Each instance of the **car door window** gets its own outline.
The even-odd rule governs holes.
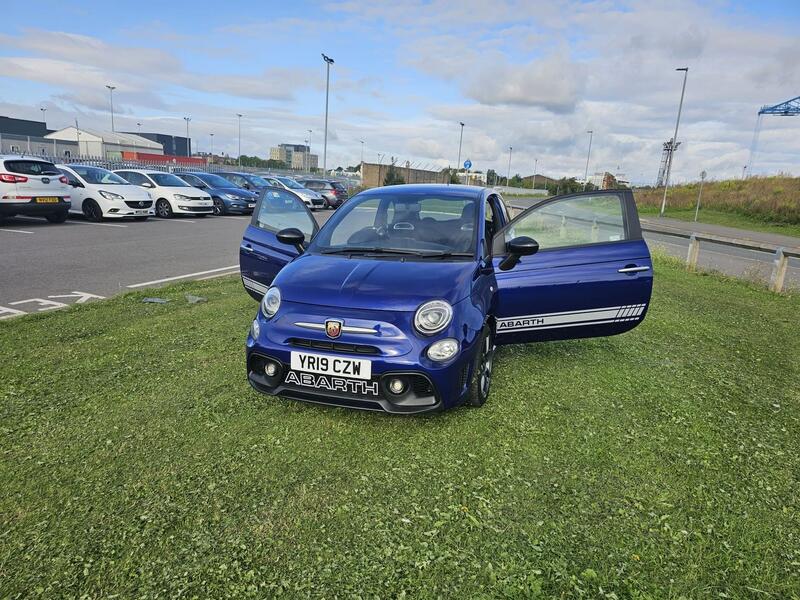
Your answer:
[[[518,236],[528,236],[537,241],[541,250],[563,247],[579,246],[596,243],[618,242],[627,239],[622,199],[618,194],[599,194],[569,197],[544,203],[513,221],[513,225],[504,232],[504,243]]]
[[[253,220],[253,225],[263,230],[275,233],[286,228],[297,228],[304,234],[306,240],[310,240],[315,230],[315,223],[304,204],[297,196],[283,189],[268,189],[263,193],[256,213]]]
[[[181,178],[190,185],[194,187],[201,188],[201,189],[207,187],[205,183],[198,178],[192,175],[186,174],[182,174]]]

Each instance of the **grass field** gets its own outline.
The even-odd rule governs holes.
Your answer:
[[[505,348],[499,353],[493,392],[486,407],[419,418],[401,418],[309,406],[258,395],[245,382],[243,339],[256,307],[233,278],[159,289],[168,305],[142,304],[149,291],[0,323],[0,597],[144,598],[343,597],[780,598],[800,598],[800,298],[773,294],[741,282],[685,273],[671,262],[657,260],[654,298],[646,322],[633,332],[619,337]],[[207,304],[187,304],[185,292],[207,296]]]
[[[767,222],[761,219],[742,214],[709,209],[702,209],[698,217],[699,222],[750,230],[789,236],[800,237],[800,224]],[[666,217],[688,221],[694,221],[695,209],[680,209],[670,208],[665,211]],[[654,216],[659,214],[659,208],[654,206],[639,206],[639,214],[643,216]]]

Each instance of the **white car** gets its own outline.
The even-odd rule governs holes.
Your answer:
[[[176,214],[189,214],[201,217],[213,213],[213,202],[211,196],[199,189],[191,186],[174,174],[155,170],[127,169],[121,169],[113,171],[132,184],[147,188],[155,203],[155,214],[162,218],[168,218]]]
[[[67,178],[68,183],[72,188],[72,201],[70,212],[84,215],[87,219],[95,222],[108,218],[132,217],[136,220],[143,221],[154,214],[153,200],[148,191],[139,186],[133,185],[118,175],[106,169],[88,165],[56,165]]]
[[[32,156],[12,155],[0,155],[0,218],[18,215],[42,216],[52,223],[62,223],[67,219],[71,198],[71,191],[66,178],[52,162]]]
[[[313,210],[324,206],[324,199],[320,194],[313,190],[306,188],[291,177],[268,175],[262,175],[271,185],[284,188],[298,195],[305,204]]]

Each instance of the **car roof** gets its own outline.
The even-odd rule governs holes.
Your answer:
[[[468,186],[456,184],[451,185],[445,184],[401,184],[399,185],[385,186],[372,188],[361,193],[363,194],[378,193],[389,191],[393,193],[422,194],[426,193],[435,194],[442,196],[450,196],[457,197],[472,196],[478,198],[482,196],[486,189],[478,186]]]
[[[54,164],[51,160],[34,155],[14,154],[9,154],[5,155],[0,155],[0,160],[32,160]]]

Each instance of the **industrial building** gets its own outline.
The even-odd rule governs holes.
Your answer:
[[[318,155],[310,154],[310,145],[286,144],[284,143],[270,149],[270,159],[283,161],[290,169],[309,170],[318,168]]]
[[[153,132],[126,132],[126,134],[139,136],[161,145],[163,154],[167,155],[188,157],[192,155],[191,148],[191,138]]]
[[[163,155],[164,151],[162,146],[158,143],[138,135],[116,132],[79,128],[71,126],[48,134],[44,137],[50,140],[77,142],[79,156],[85,156],[100,157],[106,159],[121,159],[123,152],[145,152],[150,154]]]

